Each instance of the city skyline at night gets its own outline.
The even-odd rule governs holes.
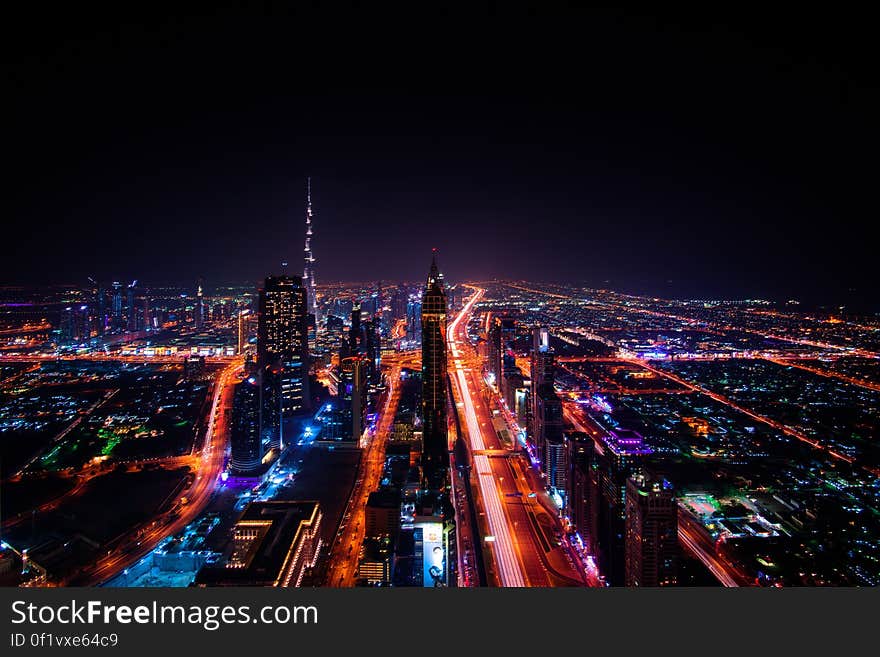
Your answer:
[[[320,9],[267,5],[251,10],[220,6],[209,13],[60,10],[45,22],[23,13],[14,36],[11,159],[15,164],[0,262],[0,587],[188,588],[208,599],[219,587],[324,588],[761,588],[880,587],[880,302],[872,224],[880,95],[860,25],[822,13],[766,11],[758,21],[743,14],[664,8],[663,14],[527,7],[488,11],[485,29],[476,14],[445,29],[446,9],[427,20],[396,13],[407,25],[390,39],[361,20],[324,20]]]
[[[10,158],[16,163],[16,184],[10,189],[5,237],[19,247],[0,262],[1,281],[75,284],[89,276],[176,285],[199,278],[224,283],[261,280],[279,261],[302,262],[304,180],[310,176],[319,226],[321,280],[417,280],[423,248],[439,247],[451,280],[511,278],[580,284],[657,297],[789,300],[876,312],[878,307],[867,218],[876,214],[870,179],[877,142],[878,93],[858,23],[803,9],[794,25],[787,12],[767,10],[759,22],[729,13],[718,19],[710,8],[657,15],[573,10],[566,18],[551,9],[501,13],[482,31],[476,18],[451,47],[441,22],[424,24],[421,39],[400,31],[400,51],[384,39],[366,39],[358,23],[296,7],[242,13],[220,7],[212,16],[148,14],[130,22],[123,13],[59,15],[57,23],[17,32],[25,41],[16,50]],[[23,14],[23,28],[38,20]]]

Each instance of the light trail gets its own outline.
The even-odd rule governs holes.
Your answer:
[[[469,314],[474,304],[483,295],[484,290],[475,287],[475,293],[447,329],[447,339],[452,357],[457,383],[464,406],[464,412],[481,496],[494,540],[492,544],[499,571],[499,576],[504,587],[525,587],[524,577],[514,551],[512,538],[510,534],[494,476],[487,456],[481,453],[485,448],[482,432],[475,412],[454,334],[457,327],[463,318]]]
[[[691,537],[683,527],[679,527],[678,536],[681,543],[691,554],[698,558],[701,562],[724,587],[739,587],[737,581],[727,573],[722,564],[705,550]]]

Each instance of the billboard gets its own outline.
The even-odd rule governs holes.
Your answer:
[[[446,586],[446,555],[443,526],[442,522],[417,520],[413,526],[422,530],[423,560],[423,587],[439,587]]]

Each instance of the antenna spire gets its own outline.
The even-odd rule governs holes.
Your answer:
[[[306,233],[305,238],[303,283],[306,289],[309,313],[315,316],[315,321],[317,325],[316,285],[314,267],[315,258],[311,251],[312,223],[313,214],[311,200],[311,179],[309,175],[307,179]]]

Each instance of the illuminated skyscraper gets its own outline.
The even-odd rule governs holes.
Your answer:
[[[204,321],[205,310],[203,296],[203,290],[201,280],[200,280],[197,287],[195,314],[195,320],[196,328],[201,329]]]
[[[343,359],[340,365],[341,372],[340,391],[339,397],[341,397],[343,422],[348,426],[342,426],[342,438],[359,441],[365,428],[367,404],[367,384],[366,379],[367,361],[360,356],[356,355]]]
[[[258,377],[251,377],[235,385],[233,400],[230,448],[231,448],[230,468],[235,472],[241,474],[253,473],[259,468],[263,454],[260,433],[261,397]]]
[[[113,330],[119,330],[124,327],[123,314],[122,285],[119,281],[114,281],[112,284],[111,309],[111,323]]]
[[[651,476],[640,470],[628,479],[626,488],[625,549],[625,586],[668,586],[677,584],[678,538],[677,506],[672,485],[664,478]]]
[[[302,281],[307,294],[307,303],[308,313],[314,317],[315,326],[317,331],[318,321],[315,273],[314,268],[315,259],[311,249],[310,242],[313,234],[312,227],[312,219],[313,215],[312,211],[310,187],[310,176],[307,180],[306,236],[305,238],[304,259],[304,271]]]
[[[533,332],[533,342],[530,365],[532,386],[530,419],[529,423],[530,439],[543,460],[549,467],[549,459],[546,452],[548,441],[553,441],[557,445],[562,435],[563,422],[561,402],[554,389],[555,373],[555,355],[550,345],[548,327],[534,327]]]
[[[126,317],[127,323],[127,330],[134,333],[137,329],[137,317],[135,307],[135,289],[137,284],[137,280],[133,280],[131,284],[127,286],[127,313]]]
[[[309,409],[311,405],[308,374],[309,364],[307,301],[307,293],[299,276],[270,276],[265,279],[264,287],[259,294],[258,349],[258,365],[262,370],[268,366],[281,365],[280,380],[282,407],[284,416]]]
[[[447,378],[446,323],[447,303],[443,278],[437,266],[435,250],[422,299],[421,318],[422,340],[422,373],[423,463],[426,478],[432,488],[443,488],[449,461],[447,431]]]
[[[597,515],[596,544],[600,571],[604,574],[612,586],[620,586],[625,584],[625,549],[626,491],[628,478],[641,467],[644,460],[652,451],[641,435],[634,431],[623,429],[613,429],[603,436],[600,443],[596,443],[596,476],[595,480],[597,504],[593,512]]]

